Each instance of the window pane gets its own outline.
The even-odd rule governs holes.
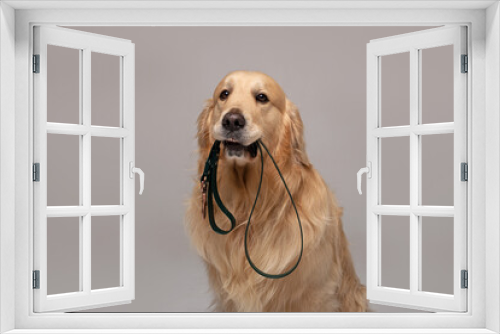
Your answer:
[[[92,94],[92,100],[91,104],[92,110],[91,117],[93,125],[109,126],[120,127],[120,57],[92,52],[91,64],[92,68],[92,86],[91,90]]]
[[[48,122],[53,122],[79,124],[80,120],[80,50],[50,45],[47,45],[47,118]]]
[[[99,289],[103,288],[116,287],[120,286],[120,216],[107,216],[103,217],[97,216],[93,216],[91,220],[92,222],[92,234],[91,238],[92,246],[92,289]]]
[[[47,218],[47,294],[55,294],[80,291],[79,274],[79,246],[80,242],[79,233],[79,217],[72,217],[68,218]]]
[[[121,139],[117,138],[93,137],[91,139],[92,145],[92,160],[91,164],[92,176],[92,205],[116,205],[120,204],[120,172],[121,168],[120,161],[120,143]]]
[[[381,126],[385,127],[392,126],[409,125],[410,103],[410,56],[408,51],[404,53],[384,56],[381,57],[381,68],[380,72],[381,78]]]
[[[52,134],[47,134],[47,206],[57,206],[80,205],[79,192],[79,136]]]
[[[453,294],[453,272],[454,266],[453,247],[454,233],[453,218],[447,217],[438,218],[432,217],[422,217],[422,289],[423,291]]]
[[[381,190],[381,203],[387,205],[409,205],[409,189],[410,183],[409,168],[410,170],[409,162],[410,156],[409,137],[391,137],[391,138],[381,138],[381,180],[380,184]]]
[[[439,135],[431,135],[421,136],[422,176],[422,205],[431,205],[454,206],[454,172],[453,165],[454,151],[453,134],[441,134]]]
[[[410,285],[410,280],[409,276],[410,270],[410,222],[408,216],[380,216],[381,230],[381,285],[387,287],[409,289]]]
[[[421,98],[422,104],[422,123],[453,122],[454,118],[453,111],[454,98],[453,91],[454,87],[453,64],[453,45],[439,47],[421,50],[421,83],[422,94]]]

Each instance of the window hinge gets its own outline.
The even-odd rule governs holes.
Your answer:
[[[40,71],[40,55],[36,54],[34,55],[33,56],[33,73],[39,73]]]
[[[38,163],[34,163],[33,166],[33,181],[35,182],[39,182],[40,180],[40,164]]]
[[[467,289],[468,287],[468,271],[466,270],[461,270],[461,288],[463,289]]]
[[[38,270],[34,270],[32,280],[33,278],[33,283],[32,285],[33,289],[39,289],[40,287],[40,271]]]
[[[461,163],[461,181],[468,181],[468,164],[466,163]]]
[[[461,54],[461,73],[468,73],[468,55],[463,54],[462,56]]]

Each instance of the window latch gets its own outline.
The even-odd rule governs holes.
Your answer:
[[[140,168],[134,167],[134,164],[132,160],[129,164],[129,177],[132,179],[134,179],[134,175],[135,173],[139,174],[140,178],[140,189],[139,194],[142,195],[144,189],[144,185],[145,175],[143,171]]]
[[[367,178],[370,179],[372,175],[371,168],[371,164],[370,160],[367,164],[367,167],[361,168],[357,173],[357,188],[360,195],[362,194],[361,186],[362,180],[362,175],[366,173],[367,174]]]

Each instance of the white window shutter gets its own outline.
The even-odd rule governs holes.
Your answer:
[[[466,28],[458,26],[447,26],[370,41],[367,47],[367,166],[371,164],[371,178],[367,178],[367,297],[373,303],[433,311],[454,311],[463,312],[467,310],[467,289],[462,287],[462,271],[467,269],[467,182],[461,181],[461,164],[467,162],[467,75],[464,71],[462,64],[463,55],[467,55]],[[421,124],[420,107],[421,50],[453,44],[453,109],[454,119],[452,123]],[[421,217],[454,217],[453,234],[453,294],[444,294],[422,291],[422,268]],[[454,133],[453,172],[454,206],[426,206],[421,204],[421,148],[420,135]],[[380,98],[381,90],[381,56],[409,52],[410,66],[410,124],[406,126],[382,127]],[[381,228],[381,217],[387,215],[410,217],[409,274],[409,290],[382,286],[381,277],[381,251],[382,247]],[[381,139],[388,137],[409,137],[410,147],[410,205],[381,205]]]
[[[36,26],[34,30],[34,45],[33,52],[38,58],[33,75],[34,107],[34,163],[39,163],[39,181],[33,182],[34,200],[34,257],[33,270],[38,279],[33,290],[35,312],[64,312],[129,303],[135,298],[135,264],[134,260],[135,208],[135,184],[128,170],[135,157],[135,95],[135,46],[131,41],[51,26]],[[51,45],[80,50],[80,124],[47,123],[47,45]],[[47,217],[79,217],[79,261],[79,291],[68,293],[48,295],[47,284]],[[78,136],[80,141],[79,155],[80,181],[80,202],[78,206],[47,206],[47,134],[62,134],[70,136]],[[120,60],[120,126],[115,128],[95,126],[91,122],[91,80],[92,52],[118,56]],[[118,286],[104,289],[92,290],[91,239],[91,220],[97,216],[120,216],[120,281]],[[91,184],[91,145],[92,137],[103,137],[120,138],[120,165],[115,172],[121,177],[120,205],[92,205],[90,188]]]

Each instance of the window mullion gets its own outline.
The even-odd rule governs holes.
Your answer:
[[[410,216],[410,290],[413,294],[418,291],[419,279],[419,266],[420,258],[419,235],[419,217],[411,210],[416,207],[419,203],[418,199],[419,193],[419,175],[420,171],[419,164],[419,154],[420,148],[418,135],[414,133],[414,129],[418,124],[419,90],[419,75],[418,50],[413,47],[410,51],[410,126],[411,130],[410,135],[410,205],[411,211]]]
[[[80,247],[81,253],[80,255],[81,259],[80,276],[82,279],[82,291],[90,294],[91,288],[91,216],[90,211],[82,217],[82,221],[80,238],[81,242]],[[81,115],[82,119],[82,126],[91,127],[91,49],[84,49],[83,53],[81,70],[82,76],[82,87],[81,91],[82,111]],[[82,173],[81,178],[82,204],[90,210],[91,204],[91,135],[88,131],[82,138],[82,159],[81,163]]]
[[[83,225],[84,227],[84,216],[79,216],[79,291],[83,291],[84,287],[84,280],[83,276],[84,270],[84,260],[83,256],[84,248],[84,242],[83,238],[84,232]],[[84,207],[84,191],[83,180],[84,170],[83,166],[84,160],[83,152],[84,152],[84,135],[79,135],[79,205]],[[79,50],[79,126],[83,126],[84,122],[83,111],[83,55],[83,50]]]
[[[125,232],[124,227],[125,220],[123,214],[120,217],[120,236],[119,234],[120,242],[120,279],[119,281],[122,288],[124,285],[124,246],[125,246],[124,242]],[[125,206],[124,195],[124,172],[125,174],[129,171],[125,171],[126,163],[124,160],[124,139],[120,139],[120,204]],[[120,106],[119,104],[120,123],[119,124],[121,129],[125,129],[124,122],[124,105],[123,101],[124,95],[123,79],[124,61],[123,57],[120,57]]]
[[[415,128],[424,128],[422,125],[422,56],[422,50],[416,50],[417,62],[418,68],[416,74],[416,82],[418,91],[416,92],[417,98],[416,114],[414,118],[417,122]],[[418,171],[417,175],[416,188],[417,207],[420,209],[423,203],[422,199],[422,136],[426,131],[418,132],[416,143],[417,145],[417,165]],[[418,231],[418,283],[417,285],[418,291],[422,291],[422,275],[423,271],[422,260],[423,257],[422,252],[422,225],[423,215],[421,214],[417,217]],[[441,124],[442,128],[439,130],[443,131],[445,124]],[[448,127],[451,126],[453,132],[453,124],[448,124]],[[427,133],[431,135],[431,132]]]

